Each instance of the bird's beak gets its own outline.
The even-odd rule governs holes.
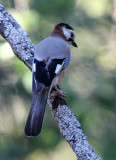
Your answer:
[[[78,47],[75,41],[73,39],[72,44],[74,47]]]

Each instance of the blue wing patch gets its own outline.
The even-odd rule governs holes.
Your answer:
[[[65,58],[61,58],[57,59],[58,58],[52,59],[48,59],[50,60],[46,63],[43,61],[39,61],[36,59],[34,59],[33,66],[33,93],[35,93],[41,90],[43,86],[50,86],[52,82],[52,81],[56,74],[57,74],[63,69],[65,69],[71,60],[71,53],[69,56]]]
[[[69,63],[71,60],[71,52],[70,55],[64,59],[62,69],[66,68]]]

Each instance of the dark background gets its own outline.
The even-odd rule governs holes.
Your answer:
[[[29,34],[32,41],[35,45],[41,40],[48,36],[56,24],[60,22],[65,22],[72,26],[76,32],[76,41],[79,49],[71,47],[72,53],[72,58],[67,75],[60,87],[67,92],[67,97],[66,99],[71,109],[82,125],[82,129],[87,136],[90,143],[98,155],[102,157],[105,160],[116,160],[116,1],[114,0],[69,0],[13,0],[1,0],[1,2],[5,7],[13,16],[18,22]],[[18,60],[12,52],[8,43],[0,36],[0,160],[44,160],[48,159],[53,160],[75,160],[76,158],[72,150],[66,142],[61,137],[57,125],[50,112],[47,106],[42,132],[38,138],[27,138],[24,134],[24,128],[30,105],[32,96],[31,89],[31,72],[22,62]]]

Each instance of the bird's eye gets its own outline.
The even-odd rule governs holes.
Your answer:
[[[71,35],[72,39],[74,36],[74,34],[72,32]]]

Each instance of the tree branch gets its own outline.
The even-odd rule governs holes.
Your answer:
[[[101,158],[96,155],[93,149],[88,143],[87,138],[84,134],[81,128],[81,124],[79,122],[75,117],[75,116],[71,111],[67,105],[65,101],[65,100],[60,97],[56,97],[55,99],[49,99],[48,102],[49,106],[54,118],[55,118],[58,124],[60,131],[60,132],[62,136],[69,144],[73,150],[76,155],[78,159],[79,160],[102,160]]]
[[[87,138],[83,133],[81,126],[79,122],[75,117],[74,115],[68,107],[64,99],[60,97],[56,97],[55,99],[49,99],[48,102],[51,111],[58,124],[61,134],[70,145],[75,153],[79,160],[102,160],[101,158],[97,156],[92,148],[88,143]],[[13,18],[5,9],[0,3],[0,33],[6,40],[11,46],[13,51],[18,58],[22,61],[31,69],[32,65],[33,54],[35,49],[35,45],[33,44],[29,38],[29,36]]]
[[[31,41],[29,38],[29,36],[26,31],[22,29],[22,28],[10,14],[6,11],[4,7],[0,4],[0,33],[2,36],[2,37],[6,39],[11,46],[12,49],[16,56],[22,61],[31,69],[33,54],[34,54],[35,46]]]

